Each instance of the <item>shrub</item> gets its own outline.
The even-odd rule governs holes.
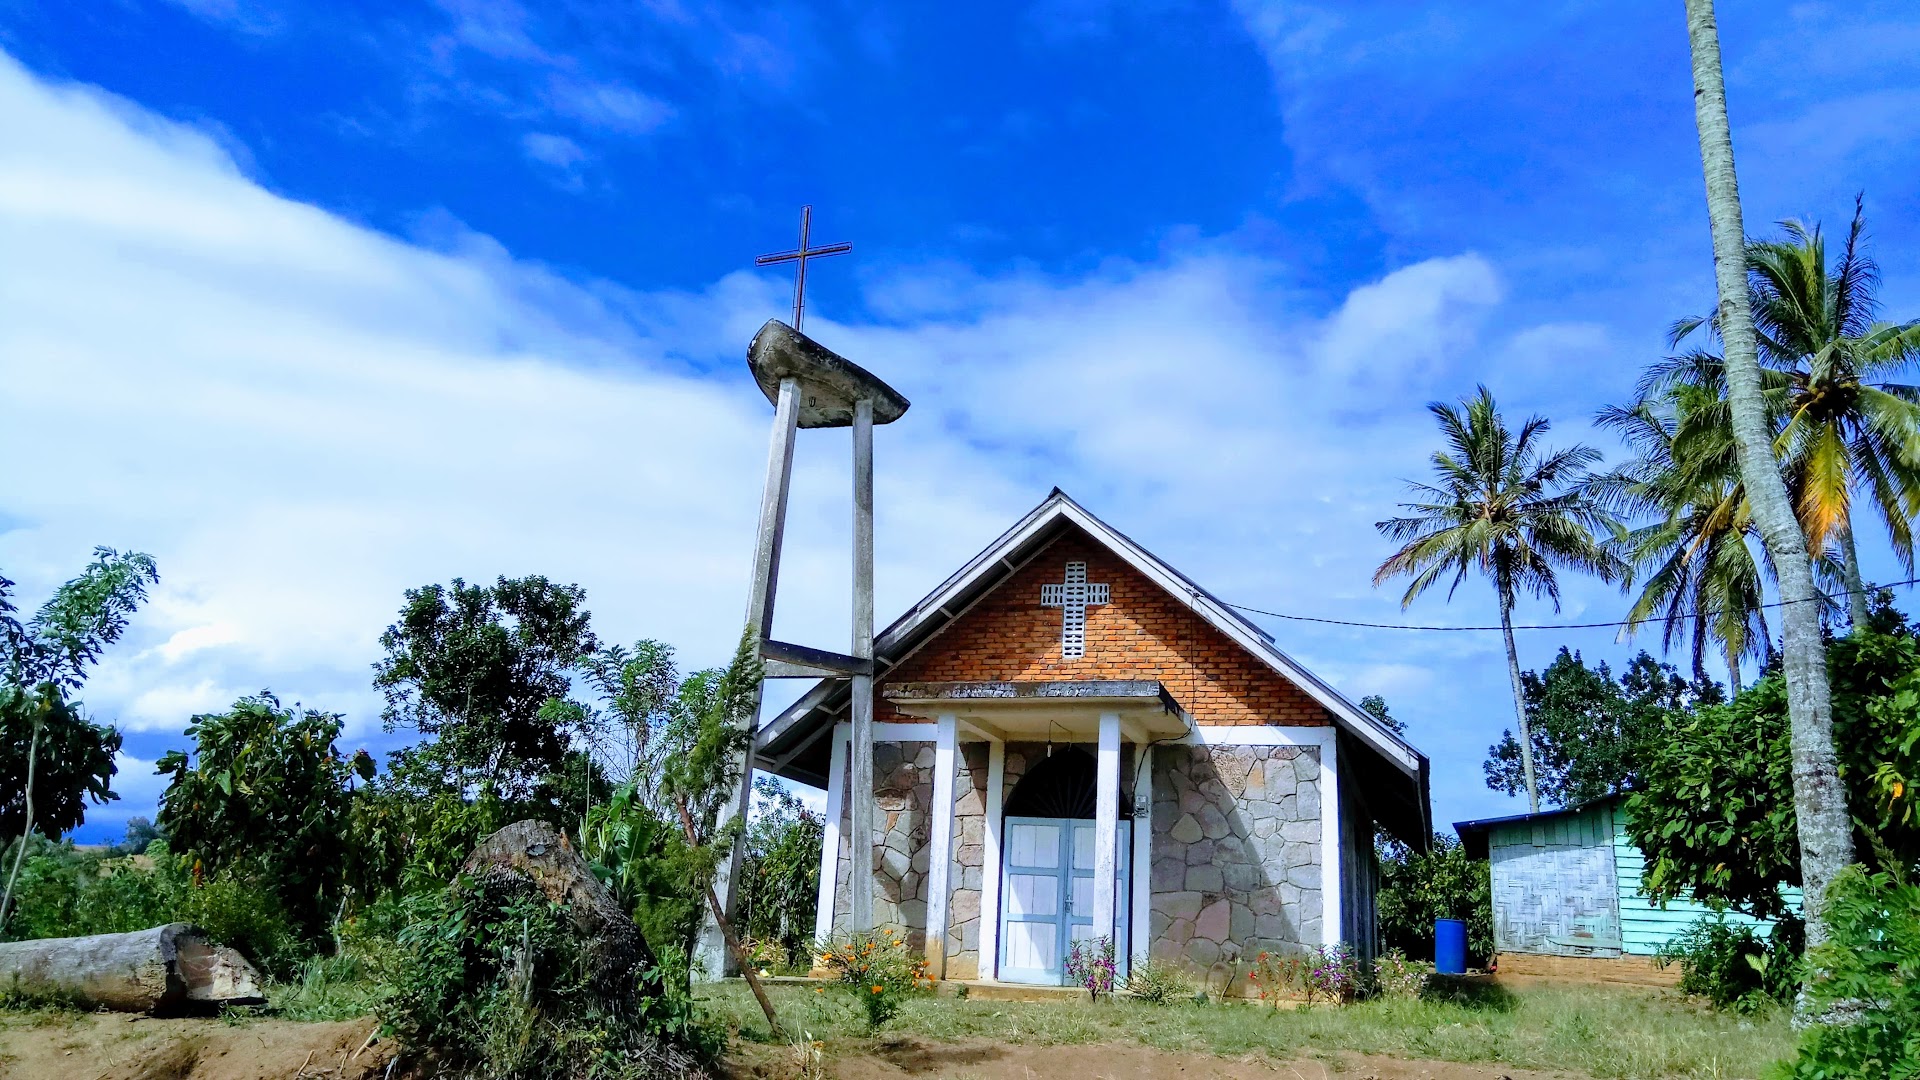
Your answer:
[[[1306,959],[1298,954],[1280,954],[1262,950],[1255,958],[1253,966],[1246,979],[1255,987],[1261,1001],[1278,1008],[1281,1003],[1305,992],[1304,979]]]
[[[1343,941],[1317,948],[1309,956],[1305,977],[1309,1006],[1316,995],[1329,1001],[1346,1002],[1354,999],[1360,990],[1360,972],[1358,962],[1349,946]]]
[[[1318,1000],[1349,1002],[1359,994],[1361,970],[1349,946],[1337,941],[1331,945],[1285,954],[1263,951],[1257,955],[1247,979],[1256,987],[1261,1000],[1278,1008],[1284,1000],[1300,999],[1308,1009]]]
[[[1076,940],[1071,943],[1066,963],[1066,975],[1071,982],[1088,990],[1091,999],[1097,1001],[1103,993],[1111,993],[1115,983],[1116,969],[1115,947],[1111,937],[1101,936]]]
[[[1826,912],[1831,936],[1826,943],[1810,952],[1806,960],[1814,974],[1808,986],[1809,1013],[1833,1021],[1807,1028],[1794,1060],[1780,1071],[1799,1080],[1840,1080],[1844,1078],[1920,1078],[1920,886],[1884,873],[1868,873],[1857,867],[1847,870],[1828,888]]]
[[[1423,961],[1410,960],[1399,949],[1391,949],[1374,960],[1374,983],[1377,993],[1382,997],[1390,999],[1416,999],[1420,997],[1434,971],[1434,965]]]
[[[891,928],[869,933],[855,933],[835,940],[818,955],[819,963],[859,1004],[864,1011],[870,1032],[875,1031],[896,1015],[905,998],[916,991],[931,988],[933,982],[925,959],[912,953],[905,938]]]
[[[1779,922],[1766,938],[1756,934],[1751,926],[1728,923],[1723,912],[1700,918],[1656,953],[1656,963],[1662,967],[1677,963],[1682,973],[1677,987],[1685,993],[1707,998],[1716,1008],[1754,1013],[1791,1000],[1797,989],[1800,975],[1801,923]]]
[[[1376,901],[1382,945],[1402,950],[1409,957],[1428,961],[1434,958],[1436,919],[1453,917],[1467,924],[1469,961],[1480,967],[1493,955],[1489,862],[1469,859],[1459,841],[1451,835],[1435,833],[1427,852],[1416,852],[1398,841],[1376,842],[1381,877]]]
[[[551,902],[527,879],[511,874],[486,874],[410,900],[412,920],[399,937],[405,959],[380,1010],[384,1031],[434,1063],[434,1075],[499,1080],[627,1080],[663,1076],[694,1076],[723,1049],[725,1036],[699,1018],[685,997],[642,993],[658,987],[657,971],[622,971],[568,922],[564,909]]]
[[[1180,966],[1154,957],[1133,965],[1125,984],[1126,991],[1137,1000],[1156,1005],[1167,1005],[1191,999],[1197,987]]]

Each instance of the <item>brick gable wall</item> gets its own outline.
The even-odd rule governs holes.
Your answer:
[[[1076,529],[1050,544],[1043,552],[886,675],[884,682],[1157,679],[1200,724],[1317,726],[1331,723],[1324,707],[1192,611],[1184,597],[1170,594],[1083,532]],[[1067,660],[1061,656],[1062,610],[1040,606],[1041,585],[1061,582],[1068,561],[1085,561],[1090,583],[1108,583],[1111,603],[1087,608],[1085,657]],[[914,721],[894,711],[884,700],[877,702],[876,719]]]

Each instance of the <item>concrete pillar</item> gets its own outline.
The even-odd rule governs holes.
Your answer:
[[[780,381],[759,519],[745,632],[755,644],[762,640],[774,605],[797,430],[799,407],[799,382],[790,376]],[[730,954],[711,910],[705,915],[695,958],[696,972],[712,980],[736,973],[738,962]],[[749,741],[742,763],[739,785],[717,817],[717,828],[750,809],[754,752],[752,741],[759,729],[762,687],[756,687],[752,712],[747,722]],[[736,913],[736,891],[733,887],[744,857],[744,830],[740,831],[727,857],[716,867],[714,892],[729,919]]]
[[[1151,943],[1151,817],[1153,785],[1153,747],[1146,743],[1136,743],[1136,780],[1133,803],[1129,929],[1129,956],[1118,958],[1128,972],[1136,961],[1145,963]]]
[[[1329,728],[1320,748],[1319,787],[1322,821],[1322,845],[1323,945],[1343,940],[1343,844],[1337,752],[1338,733]]]
[[[815,942],[824,944],[832,938],[837,888],[837,876],[841,834],[841,825],[847,781],[850,734],[849,725],[841,724],[835,726],[831,739],[831,752],[823,836],[823,847],[816,906]]]
[[[945,938],[948,930],[951,895],[951,874],[957,739],[956,718],[949,714],[937,717],[933,790],[932,795],[927,905],[926,952],[933,978],[945,978],[947,950]]]
[[[979,926],[979,978],[997,979],[998,943],[1002,864],[1002,810],[1004,799],[1005,743],[996,739],[989,742],[988,769],[985,802],[981,912]]]
[[[871,931],[874,924],[872,863],[875,840],[875,804],[873,772],[873,678],[867,674],[851,677],[851,770],[850,777],[852,862],[850,928],[857,932]],[[870,660],[874,654],[873,472],[872,457],[873,401],[864,398],[855,403],[853,427],[853,601],[852,656]]]
[[[1115,928],[1117,892],[1117,838],[1119,765],[1121,732],[1119,714],[1105,713],[1099,719],[1096,788],[1093,930],[1096,936],[1104,936],[1110,941],[1116,941]]]

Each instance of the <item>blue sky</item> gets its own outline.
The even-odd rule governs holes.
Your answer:
[[[1510,414],[1545,413],[1560,438],[1614,446],[1587,426],[1595,407],[1623,397],[1674,317],[1710,307],[1712,281],[1678,3],[1098,3],[935,5],[447,2],[385,5],[234,0],[44,4],[0,2],[0,359],[7,469],[0,479],[0,564],[35,601],[102,543],[152,551],[165,580],[134,633],[88,688],[88,706],[128,730],[121,803],[96,813],[85,834],[109,836],[158,794],[149,769],[191,716],[259,688],[349,714],[349,741],[385,749],[368,673],[404,587],[533,571],[585,585],[603,637],[674,640],[692,665],[722,659],[741,605],[767,413],[739,359],[754,326],[786,309],[789,278],[751,269],[754,254],[790,246],[800,203],[816,205],[816,238],[856,244],[810,277],[809,331],[897,384],[917,404],[879,439],[879,588],[883,619],[923,593],[1057,484],[1228,599],[1275,610],[1377,621],[1487,623],[1494,612],[1481,587],[1399,613],[1396,592],[1367,584],[1387,546],[1374,532],[1434,444],[1424,403],[1489,384]],[[1749,225],[1797,216],[1839,223],[1864,189],[1890,316],[1920,316],[1914,118],[1920,115],[1920,11],[1889,3],[1727,3],[1721,19]],[[1479,762],[1511,714],[1498,638],[1273,625],[1283,646],[1354,696],[1383,692],[1432,758],[1438,819],[1513,810],[1481,784]],[[830,645],[846,635],[845,435],[804,442],[781,633]],[[1593,632],[1522,636],[1523,664],[1542,666],[1561,642],[1618,662],[1632,647]],[[1564,620],[1615,618],[1625,604],[1610,587],[1569,582]],[[1903,576],[1871,536],[1868,568],[1883,581]]]

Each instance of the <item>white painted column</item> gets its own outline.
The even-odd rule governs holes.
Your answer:
[[[952,840],[954,817],[954,786],[956,767],[956,719],[951,713],[938,716],[932,799],[927,903],[926,950],[932,977],[944,979],[947,953],[946,941],[951,895]]]
[[[1329,945],[1342,939],[1343,854],[1336,730],[1327,729],[1320,747],[1320,770],[1323,918],[1323,944]]]
[[[1114,939],[1117,892],[1117,830],[1120,741],[1120,721],[1117,713],[1105,713],[1099,719],[1095,826],[1093,931],[1095,935]]]
[[[998,941],[1002,864],[1002,810],[1004,798],[1005,744],[998,739],[989,742],[988,770],[984,803],[982,890],[979,930],[979,978],[988,980],[997,979]]]
[[[837,885],[837,873],[840,850],[841,825],[847,781],[850,729],[848,724],[837,724],[831,737],[831,752],[822,846],[823,848],[816,905],[815,941],[821,944],[829,942],[832,938]]]
[[[1153,773],[1153,747],[1149,744],[1136,744],[1136,780],[1133,804],[1130,913],[1129,928],[1130,955],[1124,959],[1130,972],[1135,961],[1144,962],[1148,955],[1151,943],[1151,864]]]

